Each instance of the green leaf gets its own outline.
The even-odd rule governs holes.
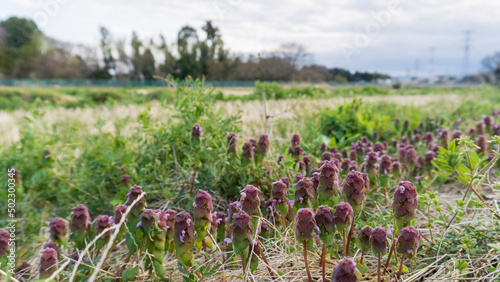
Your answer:
[[[455,262],[455,267],[461,272],[467,268],[468,264],[465,259],[461,259]]]
[[[368,266],[364,264],[358,263],[357,262],[356,267],[363,276],[367,271],[368,269]]]
[[[125,280],[134,280],[135,278],[139,273],[139,268],[137,267],[133,267],[135,268],[128,268],[123,271],[122,276]]]
[[[500,252],[500,244],[487,244],[495,250]]]

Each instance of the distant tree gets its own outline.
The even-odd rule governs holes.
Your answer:
[[[141,72],[145,80],[152,80],[156,72],[155,61],[155,59],[152,52],[150,48],[146,48],[143,55],[141,57]]]
[[[11,17],[4,21],[0,22],[0,26],[4,28],[7,32],[7,38],[9,46],[15,48],[19,48],[30,43],[35,35],[40,33],[40,32],[36,24],[31,20],[23,18]]]
[[[201,67],[197,59],[199,48],[199,41],[197,33],[195,29],[189,26],[184,26],[178,33],[177,43],[179,58],[176,65],[179,70],[176,74],[176,76],[182,79],[186,78],[188,76],[196,77],[200,77],[202,72]]]
[[[33,21],[27,19],[15,17],[10,17],[7,20],[0,22],[0,26],[2,29],[3,37],[3,43],[0,52],[0,72],[4,73],[6,76],[19,78],[24,77],[35,77],[36,59],[42,55],[40,47],[41,46],[40,42],[43,38],[43,36],[38,29],[36,25]]]
[[[332,76],[332,80],[338,82],[345,82],[352,81],[352,75],[350,71],[345,69],[339,68],[333,68],[329,70]]]
[[[492,55],[486,57],[482,60],[482,64],[488,73],[491,74],[493,82],[496,83],[500,83],[500,52],[497,52]]]
[[[104,66],[102,72],[102,78],[111,78],[112,74],[114,74],[116,68],[115,59],[112,54],[113,48],[113,40],[110,33],[108,29],[104,27],[100,27],[100,34],[101,36],[100,45],[102,53]]]
[[[175,70],[175,58],[170,50],[169,46],[168,45],[164,36],[160,34],[160,42],[157,48],[161,53],[163,53],[164,58],[164,62],[163,63],[159,65],[159,71],[161,76],[166,76],[170,74],[173,74]]]
[[[116,77],[119,79],[123,79],[127,77],[130,73],[131,69],[130,68],[130,56],[127,54],[125,44],[126,44],[125,40],[121,39],[119,39],[113,44],[115,44],[115,48],[118,55],[116,62]]]
[[[141,40],[139,38],[138,34],[134,31],[132,34],[132,38],[131,42],[132,52],[131,60],[132,64],[132,69],[131,78],[134,79],[140,79],[140,75],[141,71],[140,69],[141,53],[141,49],[143,45]]]
[[[297,81],[320,82],[326,82],[331,80],[331,76],[332,76],[330,72],[325,66],[316,65],[312,64],[314,65],[305,66],[303,67],[294,75],[293,80]]]

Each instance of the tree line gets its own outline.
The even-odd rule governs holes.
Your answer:
[[[211,21],[206,21],[202,28],[203,33],[199,35],[195,28],[187,25],[181,28],[177,35],[175,42],[168,43],[164,35],[146,40],[141,39],[137,32],[133,32],[130,42],[114,37],[109,29],[100,26],[100,40],[97,48],[79,44],[72,44],[53,39],[43,34],[31,19],[11,17],[0,22],[0,77],[15,78],[35,78],[48,79],[52,78],[71,79],[81,78],[90,79],[150,80],[157,76],[163,77],[169,75],[182,79],[190,76],[196,78],[205,78],[209,80],[268,81],[290,81],[345,82],[370,81],[389,78],[386,74],[363,72],[353,72],[340,68],[328,68],[322,65],[306,63],[309,53],[304,45],[293,43],[284,44],[272,51],[259,53],[258,55],[244,55],[232,53],[225,47],[221,32]]]

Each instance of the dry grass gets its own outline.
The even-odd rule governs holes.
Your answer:
[[[62,129],[68,126],[77,126],[79,136],[99,133],[96,125],[101,119],[104,123],[102,132],[116,133],[115,123],[126,119],[125,126],[120,133],[125,136],[129,136],[135,133],[138,126],[137,118],[139,114],[147,109],[147,105],[119,105],[110,108],[105,107],[68,109],[64,108],[48,109],[38,109],[46,113],[35,121],[35,130],[42,130],[58,135]],[[289,129],[298,126],[301,121],[294,113],[301,112],[301,117],[310,116],[323,108],[334,107],[353,98],[340,97],[327,99],[292,99],[267,102],[268,114],[283,113],[271,121],[271,131],[273,124],[285,121]],[[263,111],[264,107],[262,101],[255,101],[243,102],[238,101],[234,102],[220,102],[215,105],[229,115],[241,112],[243,125],[242,130],[243,138],[259,136],[264,130],[265,119]],[[0,111],[0,146],[7,146],[19,141],[21,127],[26,126],[25,117],[33,119],[33,112],[24,110],[17,110],[10,112]],[[447,107],[462,101],[463,97],[455,94],[446,95],[425,95],[403,96],[398,95],[388,96],[359,97],[368,102],[379,102],[384,101],[404,105],[424,106],[430,103],[445,101]],[[171,109],[163,107],[158,101],[150,103],[152,122],[161,121],[165,122],[169,120],[172,113]]]

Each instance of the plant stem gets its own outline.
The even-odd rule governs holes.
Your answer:
[[[365,249],[363,249],[362,252],[360,260],[360,264],[363,264],[364,255],[365,251]]]
[[[194,168],[192,180],[190,187],[190,194],[194,193],[193,192],[196,176],[196,169],[197,169],[196,165],[196,161],[195,160],[194,167]]]
[[[243,271],[244,276],[246,273],[246,265],[245,258],[243,252],[240,253],[242,265]]]
[[[325,271],[326,259],[326,245],[323,241],[322,248],[321,260],[322,272],[323,282],[326,282],[326,275]]]
[[[266,265],[266,267],[270,275],[273,280],[273,281],[277,280],[277,279],[269,265],[268,261],[264,253],[262,248],[260,246],[260,242],[259,245],[260,253],[261,257]]]
[[[342,232],[344,233],[342,233],[343,235],[343,244],[344,252],[344,256],[347,257],[346,246],[346,239],[345,228]]]
[[[382,274],[382,275],[386,275],[385,274],[389,266],[390,261],[392,253],[393,253],[395,246],[395,239],[394,237],[391,247],[387,260],[385,264],[384,270]]]
[[[308,278],[308,281],[311,282],[312,282],[312,278],[310,272],[307,257],[307,245],[306,240],[303,240],[303,249],[305,265]]]
[[[401,259],[401,261],[397,277],[398,281],[401,277],[402,270],[403,266],[403,263],[405,258],[404,254]]]
[[[350,228],[348,235],[347,244],[345,253],[345,257],[349,256],[348,255],[349,250],[350,246],[351,239],[352,235],[354,220],[352,220]]]
[[[377,269],[378,276],[378,280],[376,281],[380,282],[381,280],[381,274],[380,270],[381,264],[381,255],[379,252],[378,257],[378,271]]]

